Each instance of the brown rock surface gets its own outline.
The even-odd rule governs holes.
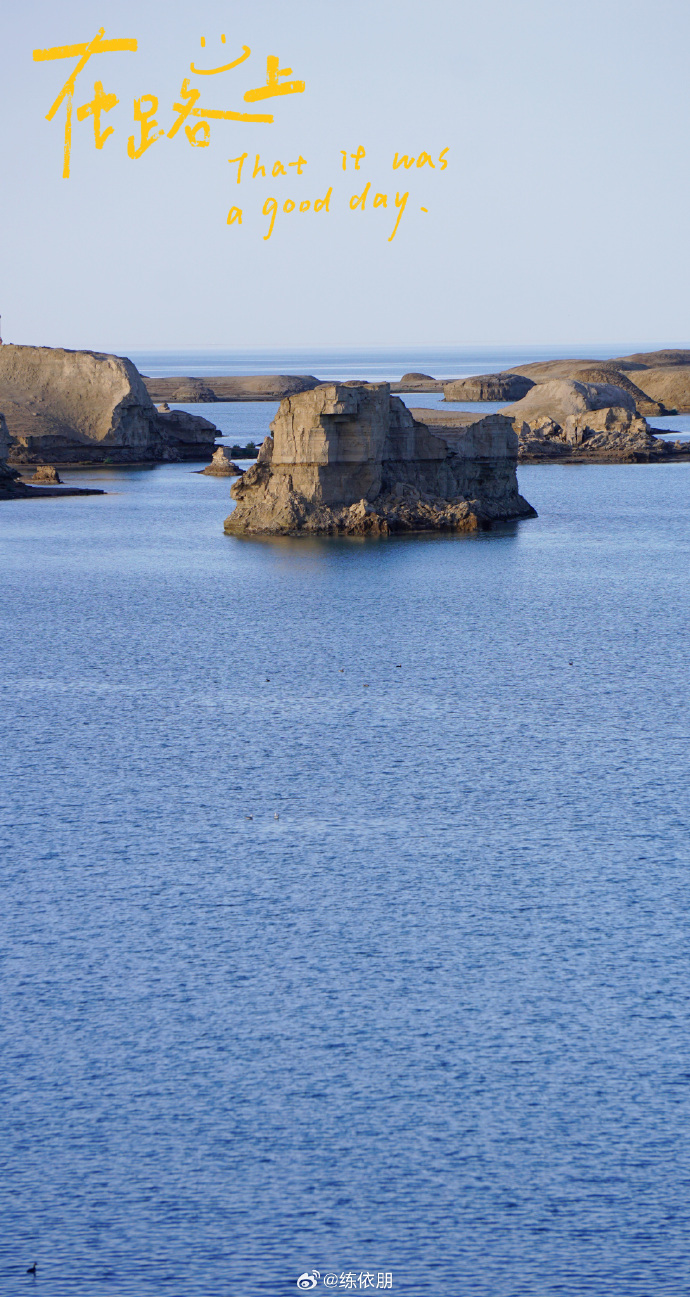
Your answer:
[[[11,440],[4,415],[0,412],[0,501],[12,500],[27,497],[40,498],[41,496],[106,494],[103,490],[61,486],[55,469],[50,466],[44,466],[44,473],[48,475],[49,485],[32,486],[22,481],[18,470],[7,463],[7,455],[11,446]],[[37,478],[38,482],[46,482],[46,477]]]
[[[54,465],[40,465],[36,470],[31,479],[32,483],[44,485],[61,485],[61,480]]]
[[[200,378],[180,377],[147,378],[143,381],[152,400],[156,402],[174,402],[183,403],[249,401],[273,401],[280,400],[293,393],[310,390],[319,385],[319,379],[310,375],[254,375],[250,376],[216,376]]]
[[[512,368],[506,372],[510,374],[516,374],[528,377],[535,383],[540,383],[560,379],[571,379],[574,373],[583,368],[601,365],[602,361],[573,358],[530,363]]]
[[[674,367],[684,365],[690,365],[690,350],[684,349],[663,349],[654,352],[638,353],[625,357],[615,358],[612,363],[616,365],[624,365],[629,368],[645,367],[650,368]]]
[[[628,393],[634,400],[638,415],[657,417],[668,412],[663,402],[650,399],[647,393],[634,382],[625,371],[616,370],[613,366],[607,364],[596,366],[588,366],[574,372],[572,376],[573,380],[584,383],[605,384],[617,387]],[[633,371],[637,377],[637,371]]]
[[[220,476],[241,476],[244,471],[237,464],[232,461],[229,450],[223,446],[219,446],[215,451],[211,462],[206,468],[200,471],[205,475]]]
[[[672,458],[690,459],[690,445],[669,442],[654,436],[645,419],[620,406],[602,409],[568,416],[562,426],[549,419],[536,419],[530,422],[515,421],[515,429],[519,437],[519,462],[548,462],[559,458],[579,463],[590,462],[613,463],[650,463]]]
[[[519,374],[501,372],[496,374],[482,375],[446,382],[443,386],[445,401],[517,401],[524,397],[534,384],[531,379]]]
[[[690,412],[690,365],[665,366],[634,371],[634,382],[647,396],[652,401],[659,403],[668,409],[674,409],[680,413]]]
[[[563,439],[561,426],[548,418],[539,418],[530,423],[524,422],[520,426],[517,420],[515,425],[519,442],[518,460],[527,462],[550,461],[571,457],[573,448]]]
[[[513,425],[518,438],[518,462],[541,463],[563,460],[575,463],[597,462],[606,463],[652,463],[675,458],[690,459],[690,443],[670,443],[656,436],[645,419],[636,415],[633,409],[617,406],[567,416],[561,423],[543,414],[527,420],[515,418]],[[411,409],[410,413],[416,417],[425,417],[431,431],[438,435],[450,436],[453,432],[471,428],[477,416],[469,412]]]
[[[19,472],[8,464],[7,459],[11,444],[11,439],[4,414],[0,413],[0,500],[6,500],[29,494],[30,488],[19,481]]]
[[[506,407],[500,412],[508,417],[530,423],[539,418],[549,418],[562,425],[567,417],[611,406],[618,406],[636,413],[635,401],[631,395],[622,389],[606,383],[587,384],[565,379],[556,379],[535,385],[522,400]]]
[[[403,375],[401,381],[391,383],[390,387],[391,393],[404,392],[415,393],[413,392],[443,391],[443,381],[421,373],[410,372]]]
[[[213,425],[182,412],[158,414],[134,365],[128,359],[108,354],[55,348],[3,345],[0,349],[0,406],[4,411],[12,441],[8,462],[15,464],[67,463],[121,463],[204,457],[212,452],[216,431]]]
[[[215,438],[220,432],[213,423],[199,416],[191,415],[187,411],[173,410],[169,412],[157,412],[157,430],[162,438],[165,452],[163,458],[177,460],[204,459],[215,448]]]
[[[385,383],[322,384],[313,391],[285,399],[272,425],[273,436],[265,440],[256,463],[231,489],[238,506],[225,523],[226,532],[287,534],[307,532],[358,534],[435,529],[474,530],[495,520],[531,516],[534,512],[518,493],[516,476],[517,440],[510,421],[497,414],[437,430],[417,421]]]

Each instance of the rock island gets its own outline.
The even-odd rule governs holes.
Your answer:
[[[8,463],[19,466],[49,463],[63,465],[119,464],[197,459],[213,454],[217,429],[209,421],[182,411],[158,412],[137,370],[130,360],[106,353],[3,344],[0,348],[0,409],[4,414],[11,441],[8,454]]]
[[[383,535],[394,532],[437,530],[472,532],[498,521],[536,516],[533,508],[519,495],[516,473],[518,439],[511,420],[497,413],[474,418],[461,428],[431,429],[413,416],[400,399],[391,395],[389,383],[325,383],[283,400],[256,462],[230,490],[237,506],[224,525],[228,533]]]

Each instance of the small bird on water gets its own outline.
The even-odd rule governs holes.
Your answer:
[[[279,814],[280,813],[276,812],[274,814],[274,819],[277,820],[280,818]]]
[[[26,1273],[35,1275],[37,1271],[37,1264],[35,1261],[32,1266],[27,1269]]]

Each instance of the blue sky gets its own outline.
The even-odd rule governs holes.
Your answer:
[[[690,6],[676,2],[452,0],[395,0],[320,0],[180,3],[68,0],[60,6],[34,1],[1,17],[3,102],[0,307],[5,341],[119,350],[147,347],[271,347],[622,343],[667,346],[688,341],[689,96]],[[44,117],[75,60],[34,63],[32,49],[90,40],[101,25],[109,37],[135,37],[138,51],[94,56],[77,82],[74,109],[93,98],[95,79],[120,100],[100,121],[114,132],[97,151],[92,118],[74,122],[70,179],[61,178],[65,107],[48,123]],[[273,113],[272,125],[211,120],[209,147],[191,146],[183,129],[169,139],[184,76],[202,92],[197,106]],[[135,97],[158,97],[157,123],[167,133],[135,160],[127,154]],[[248,104],[243,93],[265,83],[268,54],[305,83],[305,91]],[[246,45],[252,54],[235,69],[205,77],[189,69],[222,65],[240,55]],[[393,170],[395,152],[417,159],[427,151],[437,165]],[[341,156],[361,146],[367,155],[343,173]],[[261,207],[273,197],[278,207],[272,236]],[[396,195],[409,195],[392,243]],[[331,189],[329,211],[314,212],[313,203]],[[241,206],[243,223],[226,224],[230,207]],[[232,158],[248,153],[240,185]],[[364,211],[349,205],[370,184]],[[257,151],[268,176],[251,177]],[[282,161],[288,175],[271,176],[274,162]],[[289,162],[307,158],[299,176]]]

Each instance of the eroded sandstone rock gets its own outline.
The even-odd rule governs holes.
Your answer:
[[[682,413],[690,412],[690,364],[685,364],[636,370],[633,375],[635,383],[646,395],[650,401],[658,402],[661,406]]]
[[[587,384],[608,384],[624,390],[633,398],[638,415],[656,417],[669,413],[664,403],[650,398],[648,394],[635,382],[630,378],[628,373],[614,369],[611,365],[587,366],[574,372],[572,376],[574,380]],[[638,371],[633,371],[636,377]]]
[[[606,383],[583,383],[572,380],[558,379],[536,384],[522,400],[504,408],[501,413],[508,417],[532,423],[537,418],[550,418],[562,425],[567,417],[603,408],[615,406],[629,410],[632,415],[636,413],[635,401],[629,392]]]
[[[248,401],[275,401],[293,393],[310,390],[319,384],[319,379],[311,375],[253,375],[249,376],[212,376],[201,379],[194,377],[172,377],[148,378],[144,380],[150,397],[156,402],[177,402],[182,403]]]
[[[631,368],[656,368],[660,367],[690,365],[690,349],[663,349],[657,351],[645,353],[638,353],[620,358],[614,362],[624,364]]]
[[[244,472],[232,459],[228,448],[224,446],[218,446],[215,451],[211,462],[206,468],[202,470],[202,474],[216,476],[241,476]]]
[[[11,440],[6,420],[4,414],[0,412],[0,500],[5,500],[28,494],[30,489],[19,481],[19,472],[8,464],[7,459],[11,444]]]
[[[524,460],[553,460],[570,457],[572,447],[563,439],[561,426],[547,416],[528,422],[520,423],[517,419],[514,426],[518,435],[519,447],[518,458]]]
[[[30,480],[33,483],[45,485],[61,485],[61,480],[57,471],[53,465],[40,465],[35,472]]]
[[[213,423],[200,416],[192,415],[185,411],[174,410],[158,413],[157,431],[162,438],[164,449],[163,459],[179,460],[204,459],[215,447],[215,439],[219,431]]]
[[[302,532],[358,534],[435,529],[473,530],[499,519],[533,516],[534,512],[518,493],[516,474],[517,439],[510,421],[496,414],[438,430],[418,421],[397,397],[391,397],[388,383],[333,383],[284,400],[271,426],[273,435],[264,441],[257,462],[230,491],[238,505],[224,524],[227,532],[292,534]]]
[[[12,442],[8,462],[15,464],[67,463],[121,463],[207,457],[212,453],[217,429],[210,422],[180,411],[158,413],[137,370],[130,360],[109,354],[53,348],[3,345],[0,349],[0,408],[4,410]]]
[[[524,397],[534,385],[532,380],[521,375],[501,372],[496,374],[482,375],[446,382],[443,386],[445,401],[517,401]]]
[[[649,463],[675,456],[689,457],[690,446],[684,443],[669,443],[653,434],[646,420],[621,407],[609,407],[568,416],[562,426],[547,418],[539,418],[529,422],[516,419],[514,424],[519,443],[519,461],[532,463],[552,461],[556,459],[568,459],[572,462]]]
[[[391,393],[401,392],[412,393],[416,392],[443,391],[443,381],[422,373],[410,372],[403,375],[400,382],[391,383]]]

